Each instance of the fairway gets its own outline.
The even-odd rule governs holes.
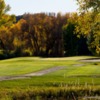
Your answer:
[[[95,82],[95,84],[100,84],[99,77],[100,79],[100,62],[91,62],[87,61],[89,62],[84,62],[81,60],[93,58],[94,57],[85,57],[81,56],[83,57],[74,57],[58,58],[47,58],[31,57],[15,58],[14,59],[2,60],[0,62],[0,77],[4,77],[11,76],[9,77],[17,76],[21,76],[26,75],[26,76],[28,75],[33,76],[30,74],[34,73],[33,74],[34,78],[35,76],[34,74],[37,73],[39,74],[39,72],[44,71],[44,72],[45,74],[42,75],[46,82],[48,76],[49,78],[53,77],[56,78],[60,77],[55,81],[62,81],[60,80],[59,80],[60,78],[63,79],[68,82],[68,79],[66,78],[69,78],[69,81],[74,78],[75,79],[77,80],[79,78],[84,78],[84,83],[85,82],[89,82],[90,83],[87,79],[88,78],[90,78],[90,80],[97,80],[93,82]],[[53,69],[57,67],[58,69],[59,65],[61,67],[60,70],[57,70],[53,71]],[[48,69],[52,69],[50,73],[49,71],[48,73]],[[81,82],[80,80],[80,85],[81,83],[83,80]],[[47,71],[46,74],[45,71],[46,71]],[[40,78],[42,77],[37,77]],[[85,79],[86,78],[86,81]]]
[[[38,91],[42,91],[41,89],[47,89],[43,91],[49,91],[48,89],[50,89],[50,91],[53,89],[59,91],[64,88],[65,89],[72,89],[74,91],[78,91],[77,89],[84,91],[89,89],[93,88],[95,90],[99,91],[100,89],[100,62],[88,62],[90,61],[86,62],[82,60],[85,59],[95,58],[96,57],[91,57],[87,56],[87,57],[82,56],[80,57],[74,57],[56,58],[48,58],[30,57],[24,57],[9,59],[0,61],[0,77],[16,77],[16,76],[20,77],[25,76],[24,78],[18,78],[14,79],[8,78],[8,80],[2,81],[0,81],[0,90],[2,90],[0,93],[0,94],[5,93],[7,96],[8,99],[9,94],[11,91],[15,93],[17,91],[22,91],[22,92],[26,91],[30,91],[34,90],[35,92]],[[40,75],[33,75],[31,74],[43,72],[44,71],[49,71],[44,74]],[[24,75],[28,75],[28,77],[27,77]],[[67,90],[65,91],[70,91],[68,90]],[[47,70],[52,70],[50,71]],[[21,100],[20,98],[19,100]],[[35,100],[37,100],[36,98]],[[53,70],[54,69],[56,70]],[[91,88],[90,87],[91,85]]]

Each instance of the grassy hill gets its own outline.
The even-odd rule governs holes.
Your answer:
[[[65,58],[39,58],[39,57],[21,57],[21,58],[13,58],[14,59],[2,60],[0,61],[0,77],[3,77],[3,76],[18,76],[18,75],[20,76],[25,74],[28,74],[29,73],[37,72],[41,70],[48,69],[48,68],[53,68],[54,67],[60,66],[65,68],[62,69],[61,70],[55,71],[54,72],[51,72],[42,76],[34,76],[29,78],[25,78],[26,79],[6,80],[6,81],[0,81],[0,89],[3,90],[1,91],[0,94],[2,94],[5,93],[5,94],[7,97],[8,98],[8,96],[10,95],[10,99],[12,95],[11,92],[13,93],[13,96],[16,96],[16,98],[20,95],[20,92],[19,91],[21,91],[21,93],[23,97],[23,93],[24,95],[27,94],[27,91],[31,91],[32,93],[35,95],[34,93],[36,92],[36,94],[41,93],[41,90],[42,92],[44,91],[44,92],[49,91],[51,93],[50,91],[53,91],[54,92],[54,90],[57,92],[58,91],[58,92],[64,89],[65,91],[68,91],[68,90],[74,91],[75,93],[77,93],[77,91],[82,90],[82,91],[85,90],[85,92],[83,93],[85,96],[86,90],[89,90],[90,91],[90,88],[91,90],[94,90],[93,95],[95,95],[95,93],[94,92],[96,92],[97,91],[97,94],[98,94],[98,91],[100,91],[100,62],[90,62],[88,61],[87,63],[86,61],[82,61],[83,59],[90,59],[90,58],[95,58],[95,57],[88,57],[88,56],[87,57],[81,56],[81,57],[65,57]],[[17,97],[15,93],[16,91],[18,92]],[[34,90],[35,92],[33,93],[32,91]],[[2,99],[2,96],[0,95]],[[21,99],[18,99],[18,100],[21,100]],[[42,99],[39,99],[39,100],[42,100]],[[57,100],[60,100],[60,99],[57,99]],[[38,91],[38,93],[36,91]],[[81,94],[79,93],[79,95]],[[24,98],[23,100],[25,100]],[[36,100],[38,100],[37,98]],[[52,100],[51,98],[50,100]]]

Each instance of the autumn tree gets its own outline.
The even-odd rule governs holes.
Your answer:
[[[0,44],[1,50],[6,50],[6,53],[3,54],[6,54],[8,52],[7,47],[5,45],[5,41],[8,41],[6,40],[8,39],[5,40],[4,37],[8,37],[6,35],[8,34],[4,34],[9,32],[7,32],[8,30],[8,29],[12,24],[15,20],[15,19],[14,15],[11,15],[11,16],[6,13],[10,10],[10,9],[9,5],[6,5],[4,1],[5,0],[0,0]]]
[[[59,13],[57,16],[53,16],[56,14],[48,14],[50,15],[43,13],[39,13],[41,14],[37,14],[31,15],[33,14],[27,14],[23,16],[24,20],[26,20],[28,25],[27,30],[28,28],[28,33],[30,38],[29,38],[31,46],[33,49],[34,55],[49,56],[61,56],[63,55],[63,51],[62,47],[63,49],[62,43],[63,45],[62,38],[62,27],[65,22],[66,22],[66,18],[61,16]]]
[[[7,27],[9,28],[13,23],[15,20],[15,19],[14,15],[11,15],[11,16],[7,14],[6,13],[10,10],[10,6],[5,4],[4,0],[0,0],[0,30],[2,31],[3,30],[7,31],[8,30]],[[7,35],[2,32],[0,32],[0,36],[2,36],[3,35]],[[0,40],[3,44],[3,39],[0,37]]]
[[[4,26],[10,26],[13,22],[14,20],[15,22],[15,17],[16,16],[12,15],[11,16],[6,13],[10,10],[10,6],[5,4],[4,0],[0,0],[0,28]]]
[[[81,12],[80,16],[78,20],[78,24],[76,28],[77,33],[79,34],[83,34],[87,39],[88,46],[91,52],[95,55],[96,55],[100,56],[100,0],[77,0],[79,5],[80,5],[80,12]]]

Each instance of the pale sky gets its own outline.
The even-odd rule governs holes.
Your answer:
[[[53,12],[57,13],[60,12],[64,14],[65,13],[69,12],[73,12],[77,11],[78,6],[76,4],[76,0],[5,0],[5,3],[10,5],[11,9],[9,12],[9,14],[21,15],[25,13],[33,13],[48,12]]]

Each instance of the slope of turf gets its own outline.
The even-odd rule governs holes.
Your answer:
[[[70,67],[71,65],[80,64],[80,62],[78,62],[78,60],[83,59],[92,58],[90,57],[76,57],[60,58],[47,58],[31,57],[23,57],[21,58],[16,58],[5,60],[1,60],[0,63],[0,76],[6,76],[11,75],[11,76],[15,75],[19,75],[29,73],[34,72],[45,69],[58,66],[65,66]],[[84,70],[84,69],[85,68],[81,69]],[[92,68],[91,65],[90,67]]]
[[[3,82],[0,82],[0,86],[4,85],[4,83],[10,86],[10,83],[14,85],[11,86],[17,86],[17,85],[24,86],[24,84],[30,86],[39,86],[45,85],[50,86],[48,85],[53,86],[51,85],[56,84],[58,85],[62,83],[67,84],[83,84],[87,83],[92,84],[98,84],[99,86],[100,82],[99,80],[100,78],[100,62],[92,63],[86,62],[82,62],[79,60],[83,59],[92,58],[90,57],[85,57],[81,56],[83,57],[76,57],[58,58],[47,58],[29,57],[17,58],[5,60],[0,61],[0,76],[13,76],[27,74],[25,73],[37,72],[41,70],[47,69],[53,67],[61,66],[66,68],[53,72],[52,72],[42,76],[35,76],[29,79],[16,80]]]
[[[0,100],[66,100],[67,97],[67,100],[81,100],[86,96],[100,96],[100,62],[84,62],[80,60],[85,59],[94,58],[92,57],[86,57],[82,56],[84,57],[77,57],[57,58],[46,58],[30,57],[16,58],[5,60],[1,60],[0,63],[0,77],[5,76],[11,76],[22,75],[33,72],[38,72],[38,71],[54,67],[61,66],[65,68],[54,72],[49,73],[42,76],[34,76],[29,78],[23,79],[0,81]]]

